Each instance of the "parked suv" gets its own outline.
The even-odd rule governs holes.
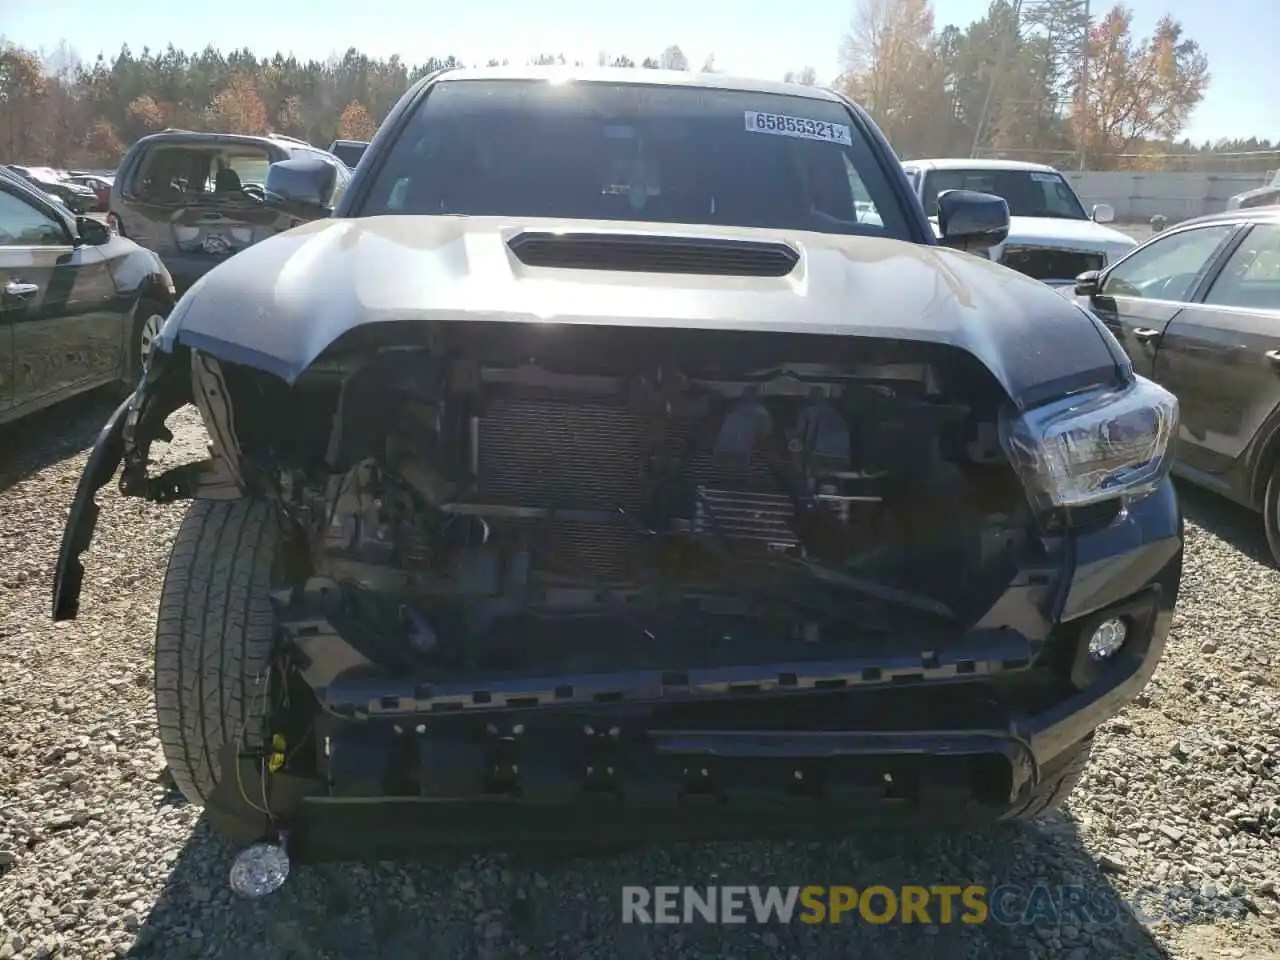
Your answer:
[[[329,152],[336,156],[351,169],[355,169],[368,146],[368,141],[350,140],[339,139],[332,142],[329,148]]]
[[[116,231],[159,253],[181,293],[218,263],[258,241],[326,213],[337,202],[350,179],[350,171],[336,156],[299,140],[279,135],[259,136],[167,130],[138,140],[124,157],[111,189],[108,222]],[[323,206],[303,211],[279,206],[266,197],[263,186],[269,166],[280,160],[316,158],[335,168],[333,187]]]

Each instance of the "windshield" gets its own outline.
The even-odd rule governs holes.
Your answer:
[[[429,94],[394,145],[356,215],[405,214],[517,216],[743,226],[912,238],[906,217],[874,152],[841,103],[814,98],[681,86],[587,82],[560,84],[522,80],[456,80],[440,83]]]
[[[224,167],[235,171],[239,177],[242,185],[254,184],[259,185],[264,184],[271,161],[267,155],[260,152],[256,152],[252,154],[225,157]],[[210,184],[209,189],[213,189],[214,185]]]
[[[937,197],[939,193],[954,189],[974,190],[999,196],[1006,200],[1011,216],[1087,220],[1088,216],[1070,186],[1060,174],[1051,171],[984,169],[950,169],[929,171],[925,177],[922,201],[928,217],[937,217]]]

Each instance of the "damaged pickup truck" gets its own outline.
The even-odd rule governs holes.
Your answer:
[[[869,817],[939,821],[1032,817],[1063,800],[1083,771],[1095,726],[1121,709],[1149,680],[1164,647],[1181,575],[1182,519],[1168,474],[1177,400],[1135,373],[1113,336],[1092,317],[1042,284],[964,251],[999,244],[1009,228],[1004,200],[963,190],[941,194],[937,240],[889,146],[863,110],[828,91],[697,74],[450,69],[416,84],[382,125],[337,212],[254,245],[204,275],[172,309],[136,391],[105,424],[75,496],[57,568],[53,617],[76,617],[99,491],[118,471],[121,493],[160,503],[192,497],[169,562],[158,615],[155,669],[160,737],[177,786],[225,832],[248,841],[285,834],[300,847],[396,857],[410,841],[510,846],[541,837],[754,836],[839,831]],[[210,434],[210,458],[155,476],[148,459],[173,411],[195,403]],[[322,202],[333,174],[325,164],[294,159],[273,164],[266,189],[297,204]]]

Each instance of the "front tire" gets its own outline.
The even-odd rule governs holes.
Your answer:
[[[221,777],[219,754],[225,745],[238,742],[244,750],[260,749],[265,743],[267,719],[271,710],[271,667],[275,628],[268,588],[281,534],[275,510],[262,500],[242,499],[222,502],[195,501],[187,511],[171,553],[161,595],[155,646],[155,696],[160,738],[171,775],[182,795],[192,803],[204,807]]]
[[[1093,735],[1068,750],[1064,760],[1054,763],[1041,782],[1023,802],[1009,810],[1000,818],[1006,821],[1023,822],[1030,821],[1061,807],[1080,781],[1090,758],[1093,744]]]

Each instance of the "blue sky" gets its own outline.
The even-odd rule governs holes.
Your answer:
[[[786,5],[773,0],[739,0],[717,3],[665,0],[624,3],[590,0],[443,2],[436,0],[261,0],[253,5],[142,0],[105,5],[99,0],[0,0],[0,34],[22,46],[50,50],[64,39],[86,60],[101,52],[113,53],[124,43],[161,49],[169,42],[186,49],[247,46],[260,53],[288,50],[303,58],[322,58],[352,46],[379,57],[397,53],[410,62],[450,53],[469,63],[497,57],[519,62],[538,52],[552,52],[593,63],[599,51],[643,57],[676,42],[696,67],[711,53],[720,69],[731,73],[778,78],[787,70],[812,65],[824,82],[836,73],[839,47],[852,15],[854,0],[806,0]],[[1280,1],[1264,0],[1129,0],[1138,33],[1145,36],[1162,13],[1173,13],[1208,54],[1213,82],[1187,133],[1195,140],[1252,135],[1280,140],[1280,98],[1265,77],[1275,77],[1275,46],[1280,35]],[[965,25],[983,14],[988,0],[933,0],[937,22]],[[1104,0],[1093,0],[1095,17],[1107,8]]]

